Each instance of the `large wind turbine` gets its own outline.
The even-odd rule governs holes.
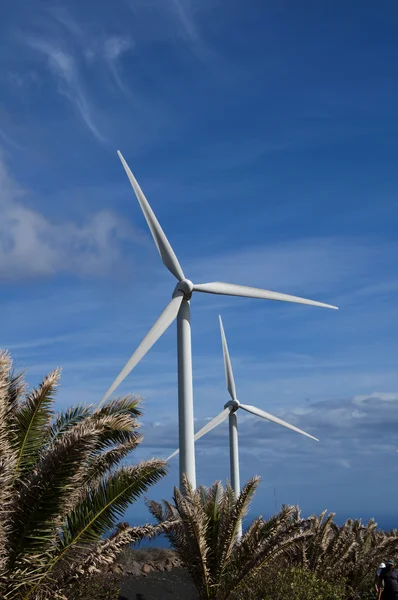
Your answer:
[[[209,422],[199,431],[194,436],[195,441],[199,439],[223,422],[229,417],[229,435],[230,457],[230,467],[231,485],[237,498],[240,493],[239,456],[238,449],[238,440],[237,413],[238,409],[242,409],[250,413],[297,432],[318,442],[319,440],[313,436],[273,415],[251,405],[241,404],[237,398],[235,382],[229,353],[221,316],[219,317],[223,350],[225,373],[227,389],[231,397],[230,401],[226,403],[222,412]],[[169,460],[179,453],[178,449],[165,460]]]
[[[99,407],[104,403],[177,317],[178,375],[179,435],[180,463],[180,485],[184,472],[192,486],[196,487],[195,474],[193,402],[190,312],[190,300],[193,292],[201,292],[205,293],[283,301],[337,309],[333,306],[285,294],[235,284],[215,282],[202,284],[194,284],[186,278],[178,260],[156,217],[152,210],[139,185],[119,150],[118,154],[132,186],[150,230],[164,265],[174,275],[178,282],[173,292],[172,299],[114,381],[100,402]]]

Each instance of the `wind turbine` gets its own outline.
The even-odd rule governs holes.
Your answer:
[[[98,409],[103,404],[144,356],[175,319],[177,319],[178,386],[179,426],[180,471],[180,483],[182,487],[184,472],[192,486],[196,488],[195,473],[192,366],[190,311],[190,300],[193,292],[197,292],[284,301],[335,309],[338,307],[289,295],[255,288],[227,283],[216,282],[200,284],[195,284],[186,278],[177,258],[157,219],[134,176],[119,150],[118,155],[129,179],[148,225],[164,265],[174,275],[178,282],[172,294],[172,299],[114,381],[101,400]]]
[[[195,434],[194,439],[196,441],[212,430],[228,418],[229,418],[229,436],[230,458],[230,467],[231,485],[237,498],[240,493],[240,484],[239,461],[238,442],[237,411],[240,409],[297,432],[314,440],[319,441],[317,438],[271,414],[251,405],[241,404],[237,397],[235,382],[227,343],[222,321],[221,316],[219,317],[224,360],[226,383],[227,389],[231,397],[230,401],[226,403],[222,412],[210,421],[199,431]],[[180,452],[177,450],[166,459],[168,461]],[[241,528],[237,535],[241,536]]]

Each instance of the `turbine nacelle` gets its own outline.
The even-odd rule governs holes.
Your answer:
[[[254,406],[240,403],[236,396],[236,389],[230,356],[221,317],[220,318],[220,326],[223,350],[226,381],[226,385],[231,398],[224,406],[223,411],[215,417],[206,423],[206,425],[193,436],[195,442],[229,418],[231,414],[241,409],[250,414],[264,419],[270,422],[274,423],[301,434],[314,440],[319,441],[318,439],[295,426],[265,411]],[[235,482],[234,492],[239,494],[239,470],[238,461],[236,457],[231,463],[231,481]],[[233,428],[234,433],[230,431],[230,440],[231,456],[237,457],[238,447],[236,421]],[[168,461],[178,454],[180,454],[178,449],[165,459]]]
[[[240,402],[236,399],[234,399],[229,401],[225,404],[224,409],[230,408],[231,412],[236,412],[240,406]]]
[[[177,292],[182,292],[184,296],[184,299],[189,300],[190,300],[194,289],[194,285],[192,281],[188,279],[184,279],[180,281],[177,284],[173,293],[173,298],[179,293]]]

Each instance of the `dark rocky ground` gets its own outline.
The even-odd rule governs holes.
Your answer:
[[[121,557],[115,571],[121,575],[120,592],[120,600],[197,600],[198,596],[195,588],[187,572],[182,566],[175,552],[171,550],[158,548],[137,549],[130,549]]]

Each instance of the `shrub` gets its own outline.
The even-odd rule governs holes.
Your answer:
[[[249,585],[245,595],[238,599],[243,600],[249,598],[252,600],[343,600],[345,597],[345,581],[337,581],[333,583],[323,580],[314,573],[304,568],[296,567],[291,567],[281,570],[276,570],[271,575],[264,571]]]

